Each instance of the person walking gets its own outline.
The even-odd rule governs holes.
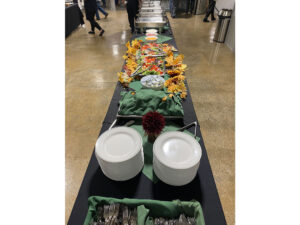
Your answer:
[[[95,34],[95,30],[94,32],[95,26],[100,32],[99,36],[102,36],[104,32],[104,28],[103,30],[100,25],[94,20],[97,8],[96,0],[84,0],[84,4],[86,15],[87,20],[90,22],[91,26],[91,31],[87,32],[90,34]]]
[[[106,16],[104,18],[106,19],[108,15],[108,13],[101,7],[101,3],[100,0],[96,0],[97,8],[96,12],[96,16],[97,20],[100,20],[100,16],[98,12],[98,10],[103,14]]]
[[[209,22],[208,18],[209,16],[210,15],[211,15],[211,19],[212,21],[216,20],[214,16],[214,10],[216,3],[216,1],[214,0],[209,0],[209,3],[206,14],[203,20],[203,22]]]
[[[128,15],[129,24],[130,24],[131,32],[132,34],[135,30],[135,19],[137,18],[137,14],[139,9],[139,0],[127,0],[126,2],[123,0],[123,5],[124,3],[125,2]]]

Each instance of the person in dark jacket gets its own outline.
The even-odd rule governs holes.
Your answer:
[[[95,26],[100,32],[99,36],[102,36],[104,32],[104,31],[99,24],[95,21],[95,17],[97,8],[96,0],[84,0],[84,4],[86,15],[87,21],[88,19],[91,25],[91,31],[89,31],[89,34],[95,34],[95,30],[94,32]]]
[[[210,15],[211,15],[211,19],[212,21],[216,20],[214,16],[214,10],[216,3],[216,1],[214,0],[209,0],[209,3],[207,11],[204,20],[203,18],[203,22],[209,22],[208,18],[209,16]]]
[[[137,17],[138,12],[139,8],[139,0],[128,0],[125,2],[128,15],[128,18],[132,34],[135,30],[135,22],[134,22]],[[123,2],[124,4],[124,0],[123,0]]]

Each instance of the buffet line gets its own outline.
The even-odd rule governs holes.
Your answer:
[[[126,181],[131,180],[142,172],[154,185],[159,180],[168,185],[178,187],[191,183],[197,175],[202,155],[202,150],[196,133],[197,121],[182,125],[184,116],[183,104],[188,94],[185,73],[187,69],[187,65],[183,63],[184,55],[179,53],[175,46],[164,42],[163,35],[158,34],[164,31],[167,19],[160,5],[160,1],[147,1],[142,2],[136,25],[143,35],[136,38],[126,44],[127,50],[123,57],[125,61],[122,71],[117,74],[119,83],[122,87],[121,96],[116,117],[108,129],[99,136],[95,146],[95,156],[103,174],[111,180],[116,181]],[[168,201],[137,199],[120,199],[98,196],[90,196],[88,200],[88,212],[83,225],[144,225],[205,225],[201,204],[194,200],[183,202],[179,200]],[[194,134],[188,131],[191,127],[195,127]],[[125,120],[122,126],[117,121]],[[180,199],[180,192],[176,198]]]
[[[155,1],[145,0],[147,1],[142,1],[142,3],[140,7],[138,17],[135,23],[136,23],[136,29],[142,33],[148,28],[153,28],[157,29],[159,33],[162,33],[167,22],[166,15],[164,11],[161,6],[161,1]]]

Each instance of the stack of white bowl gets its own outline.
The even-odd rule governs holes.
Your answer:
[[[155,29],[150,29],[146,30],[146,41],[151,42],[155,42],[158,38],[158,31]],[[148,40],[148,38],[155,38],[152,40]]]
[[[106,131],[99,137],[96,143],[95,150],[95,154],[99,164],[104,174],[109,178],[116,181],[123,181],[128,180],[136,176],[142,169],[144,164],[143,143],[141,135],[137,131],[132,128],[126,127],[117,127]]]

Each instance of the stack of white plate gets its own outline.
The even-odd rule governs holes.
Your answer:
[[[169,185],[178,186],[184,185],[189,183],[195,178],[200,164],[200,160],[202,155],[202,151],[201,147],[197,141],[191,136],[185,133],[177,131],[172,131],[170,132],[166,132],[159,136],[156,140],[153,146],[153,167],[154,171],[158,178]]]
[[[95,150],[95,154],[99,164],[104,174],[109,178],[116,181],[123,181],[128,180],[136,176],[142,169],[144,164],[144,160],[143,149],[142,144],[143,144],[141,135],[137,131],[132,128],[126,127],[117,127],[106,131],[99,137],[96,143]]]

